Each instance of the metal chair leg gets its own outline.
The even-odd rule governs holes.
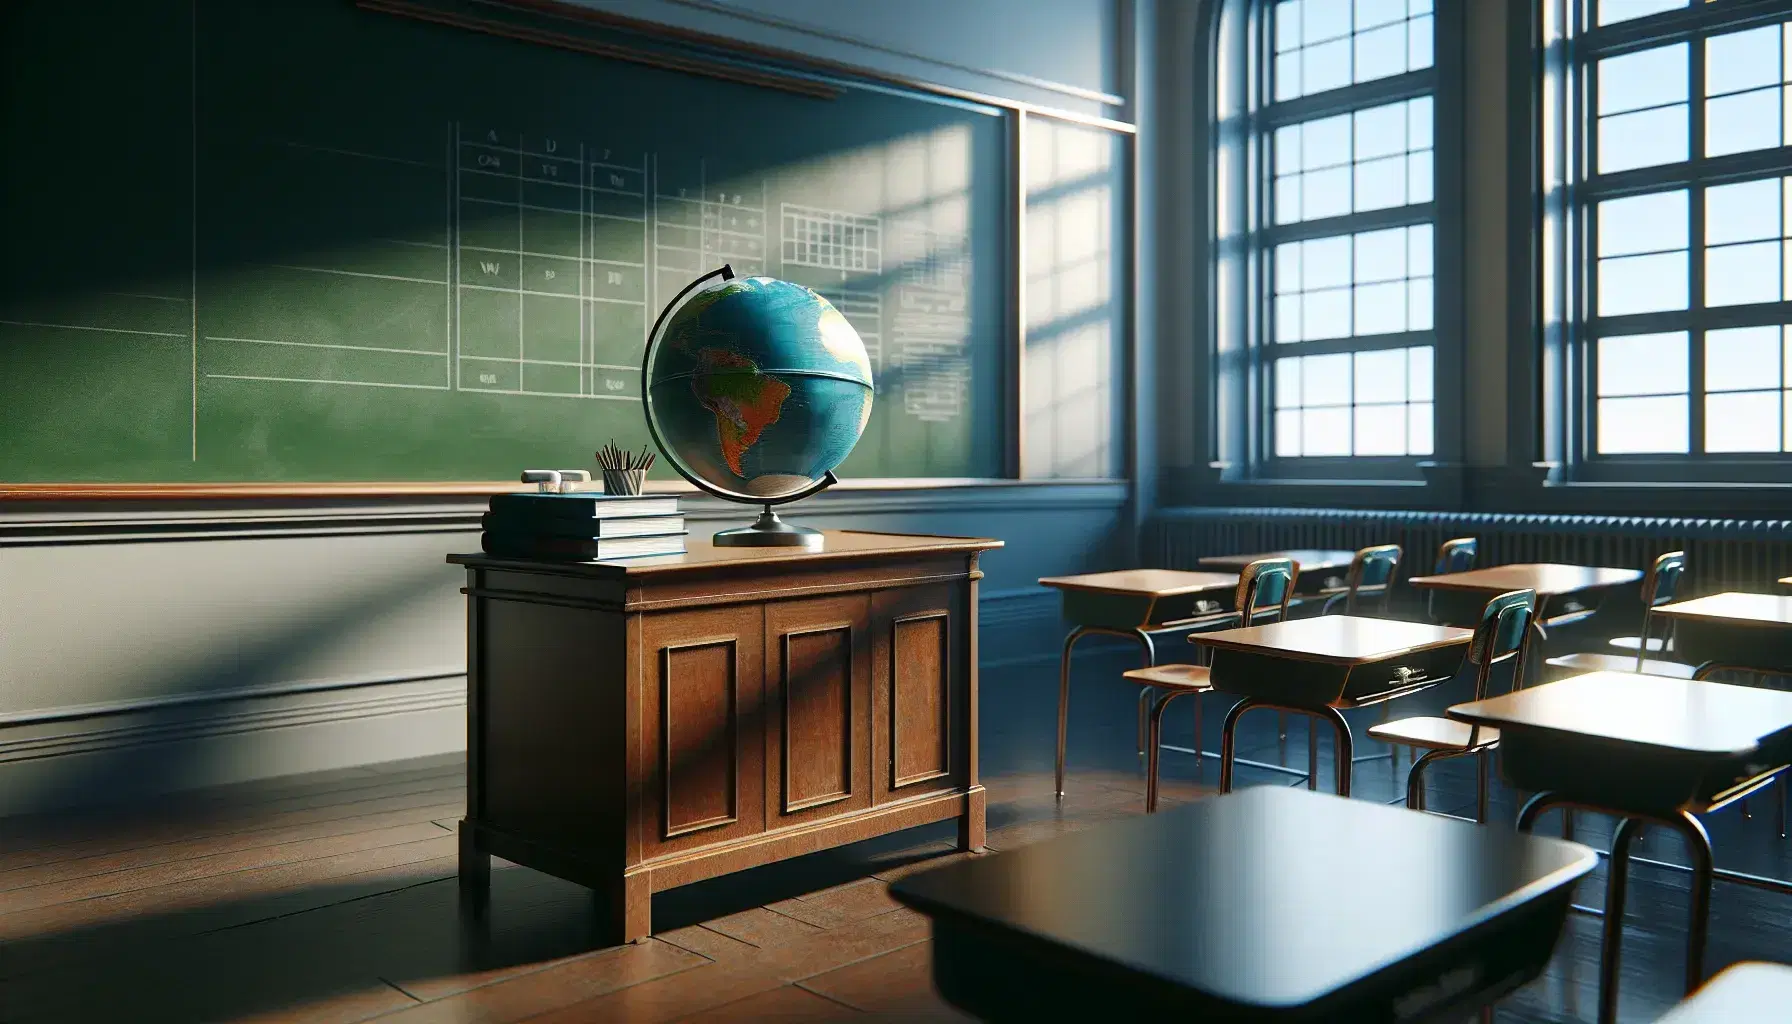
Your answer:
[[[1055,769],[1055,792],[1057,799],[1062,800],[1064,793],[1069,688],[1071,656],[1075,643],[1089,631],[1083,627],[1077,627],[1067,635],[1061,655],[1058,707],[1056,758]]]
[[[1575,833],[1575,811],[1570,808],[1564,808],[1562,815],[1562,839],[1573,840]]]
[[[1308,738],[1308,767],[1307,788],[1311,791],[1317,791],[1318,757],[1318,745],[1316,725],[1309,719],[1307,724]]]
[[[1195,766],[1197,773],[1201,773],[1203,762],[1204,736],[1201,694],[1196,694],[1193,703],[1194,727],[1194,742],[1193,746]]]
[[[1137,754],[1143,758],[1147,753],[1148,711],[1156,695],[1155,687],[1145,685],[1140,687],[1140,691],[1138,699],[1136,740],[1137,744]]]
[[[1678,826],[1684,837],[1693,861],[1689,913],[1689,924],[1685,971],[1685,994],[1690,995],[1702,982],[1704,954],[1707,940],[1710,901],[1714,872],[1714,857],[1708,834],[1701,822],[1689,812],[1680,811]]]
[[[1146,789],[1146,814],[1154,813],[1157,806],[1160,783],[1160,762],[1163,718],[1167,708],[1175,698],[1183,694],[1179,691],[1170,691],[1157,700],[1152,710],[1149,721]]]
[[[1336,794],[1342,797],[1350,797],[1351,776],[1353,761],[1353,743],[1348,723],[1340,711],[1334,708],[1324,708],[1325,716],[1333,726],[1335,738],[1335,750],[1337,762],[1337,779]]]
[[[1278,711],[1278,741],[1285,741],[1287,738],[1288,714],[1284,711]]]
[[[1432,761],[1437,759],[1438,751],[1430,751],[1414,762],[1408,774],[1406,804],[1408,809],[1421,811],[1425,809],[1425,793],[1423,785],[1423,771]]]
[[[1630,846],[1640,832],[1645,822],[1627,817],[1619,825],[1613,839],[1608,865],[1607,894],[1605,899],[1599,980],[1597,1020],[1602,1024],[1617,1024],[1618,983],[1624,907]]]
[[[1231,793],[1234,771],[1235,745],[1235,734],[1237,722],[1245,711],[1249,710],[1255,704],[1248,698],[1236,702],[1228,712],[1222,726],[1219,794]]]
[[[1521,809],[1516,822],[1516,830],[1520,832],[1531,832],[1537,818],[1553,804],[1555,799],[1554,794],[1548,790],[1533,795]]]
[[[1779,838],[1783,840],[1787,837],[1787,804],[1792,801],[1792,782],[1783,774],[1779,782],[1780,798],[1777,803],[1777,830]]]
[[[1488,820],[1490,784],[1490,763],[1486,751],[1482,750],[1474,755],[1477,763],[1478,786],[1476,822],[1486,824]]]

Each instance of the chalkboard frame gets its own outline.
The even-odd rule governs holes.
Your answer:
[[[842,87],[878,86],[919,97],[962,101],[996,108],[1003,113],[1008,156],[1003,183],[1006,221],[1004,303],[1004,475],[993,479],[948,477],[842,482],[845,489],[956,487],[972,482],[997,485],[1023,483],[1025,308],[1025,139],[1027,117],[1041,117],[1114,133],[1128,142],[1128,159],[1136,169],[1138,127],[1133,123],[960,88],[795,51],[552,0],[480,0],[488,6],[589,25],[633,38],[646,46],[598,46],[575,37],[507,28],[502,21],[456,17],[414,0],[352,0],[356,8],[587,53],[600,58],[626,60],[675,71],[823,97],[835,96]],[[296,482],[0,482],[0,501],[275,499],[287,498],[478,497],[516,490],[512,481],[368,481]],[[1125,325],[1120,340],[1127,354],[1127,377],[1136,379],[1136,314],[1130,293],[1122,298]],[[1137,194],[1125,202],[1130,265],[1137,264]],[[690,61],[689,54],[722,59],[722,64]],[[675,484],[651,489],[688,490]],[[674,50],[654,49],[652,44],[669,44]]]

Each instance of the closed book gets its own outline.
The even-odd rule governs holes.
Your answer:
[[[519,516],[494,511],[483,514],[482,525],[486,531],[516,537],[543,535],[586,539],[635,537],[684,532],[684,515],[678,514],[612,517],[595,519],[559,517],[548,518]]]
[[[600,519],[674,514],[678,512],[678,498],[673,495],[610,495],[598,492],[545,493],[523,492],[495,495],[489,501],[489,511],[509,517],[525,517],[531,519]]]
[[[500,557],[528,559],[597,561],[684,553],[686,549],[684,532],[672,534],[616,538],[578,538],[543,535],[523,536],[487,533],[482,536],[482,548],[486,553]]]

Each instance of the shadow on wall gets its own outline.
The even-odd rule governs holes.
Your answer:
[[[255,634],[235,633],[217,638],[216,657],[172,665],[158,662],[152,653],[138,666],[130,690],[146,696],[148,706],[87,716],[77,707],[69,710],[74,721],[57,722],[52,733],[31,724],[0,726],[0,817],[32,814],[70,806],[113,804],[147,794],[181,789],[205,780],[212,765],[194,760],[194,752],[205,750],[204,737],[263,729],[279,723],[253,713],[279,696],[231,701],[243,710],[241,722],[219,714],[210,693],[230,699],[247,689],[303,679],[306,663],[380,617],[442,593],[443,566],[432,562],[404,571],[384,570],[379,580],[344,597],[297,606]],[[53,758],[53,767],[27,765],[15,776],[27,780],[18,789],[4,783],[9,764]],[[66,636],[105,629],[104,622],[68,622]],[[461,664],[464,654],[458,649],[445,651],[442,661]],[[281,595],[273,588],[264,600],[279,601]],[[376,751],[367,751],[369,761],[382,760]]]

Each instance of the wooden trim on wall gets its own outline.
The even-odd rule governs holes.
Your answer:
[[[8,502],[36,502],[102,500],[198,500],[213,499],[447,497],[478,497],[527,490],[529,485],[505,481],[351,481],[343,482],[213,482],[201,483],[137,482],[133,483],[61,482],[0,483],[0,509]],[[824,493],[889,491],[951,488],[994,489],[1065,485],[1125,485],[1119,478],[1028,480],[1005,478],[940,477],[936,478],[866,478],[839,482]],[[682,481],[650,481],[648,492],[698,496],[696,489]]]

